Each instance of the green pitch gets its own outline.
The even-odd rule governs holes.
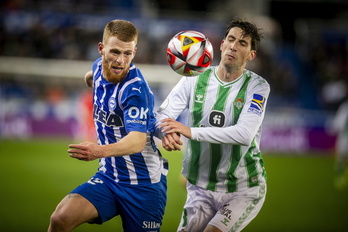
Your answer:
[[[71,190],[88,179],[94,174],[98,166],[97,162],[83,162],[70,158],[67,153],[67,145],[73,141],[61,140],[49,140],[11,141],[2,140],[0,144],[0,170],[1,174],[0,209],[0,227],[3,232],[38,232],[47,230],[50,215],[60,200]],[[290,232],[297,231],[336,232],[347,231],[348,225],[348,188],[338,190],[333,186],[334,170],[334,160],[332,156],[283,156],[275,154],[264,154],[265,163],[268,175],[268,192],[265,204],[257,218],[246,228],[243,232]],[[164,156],[169,160],[170,170],[168,177],[168,200],[162,228],[162,232],[174,232],[180,219],[182,206],[185,200],[185,190],[180,178],[181,152],[163,152]],[[101,225],[94,225],[86,224],[73,231],[88,232],[95,232],[122,231],[119,217]]]

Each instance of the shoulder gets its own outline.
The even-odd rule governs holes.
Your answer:
[[[129,72],[127,77],[122,84],[121,91],[124,92],[132,93],[136,95],[143,95],[144,93],[148,93],[150,89],[147,82],[139,69],[134,66],[136,65],[131,65]]]
[[[215,70],[215,66],[210,66],[210,67],[200,74],[199,75],[191,76],[182,76],[181,81],[192,83],[194,83],[198,80],[202,79],[209,78],[209,76],[214,75]]]
[[[245,70],[245,74],[246,76],[250,76],[251,78],[249,85],[253,87],[258,87],[268,89],[270,89],[270,86],[266,79],[265,79],[259,75],[249,70]]]
[[[95,70],[99,67],[101,67],[102,58],[100,56],[99,58],[95,60],[93,64],[92,69]]]
[[[133,63],[130,68],[128,76],[125,83],[127,86],[144,87],[149,88],[148,84],[141,71],[141,70],[137,68]]]

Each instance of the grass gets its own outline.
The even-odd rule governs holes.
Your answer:
[[[47,230],[50,216],[58,202],[73,188],[89,179],[96,171],[98,162],[82,162],[69,158],[67,152],[67,145],[72,141],[62,140],[46,140],[12,141],[6,140],[0,141],[0,173],[2,178],[0,196],[1,201],[0,220],[1,231],[8,232],[38,232]],[[334,160],[332,156],[287,156],[276,154],[264,154],[265,163],[268,176],[268,191],[266,201],[260,213],[243,232],[292,232],[296,231],[337,232],[346,231],[348,227],[348,188],[338,190],[333,186],[334,170]],[[162,228],[163,232],[175,232],[180,219],[182,207],[186,198],[184,188],[180,180],[181,152],[164,152],[164,156],[170,161],[170,171],[168,175],[168,200]],[[120,218],[118,217],[102,225],[95,225],[85,224],[75,230],[76,232],[122,231]]]

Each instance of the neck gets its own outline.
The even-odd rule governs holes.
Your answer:
[[[239,78],[243,73],[243,69],[236,70],[228,69],[222,65],[220,64],[217,69],[216,73],[220,80],[226,82],[231,82]]]

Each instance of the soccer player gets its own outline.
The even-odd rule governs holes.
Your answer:
[[[223,39],[220,46],[221,54],[221,59],[218,66],[211,67],[201,75],[192,77],[183,77],[173,89],[158,110],[156,126],[156,135],[165,137],[161,140],[163,147],[168,151],[180,149],[180,140],[178,132],[189,139],[187,144],[183,161],[183,174],[187,180],[187,197],[178,231],[194,232],[240,231],[252,221],[259,212],[265,200],[266,190],[266,174],[260,148],[261,125],[264,117],[267,100],[270,92],[270,87],[265,79],[253,72],[245,69],[247,62],[254,59],[260,42],[263,37],[261,32],[253,23],[235,18],[228,25]],[[187,126],[175,120],[187,107],[189,113]]]
[[[335,164],[335,178],[334,182],[335,186],[339,189],[343,189],[348,183],[346,177],[347,166],[348,160],[348,98],[340,105],[333,119],[332,123],[332,127],[333,131],[337,133]]]
[[[137,29],[132,23],[122,20],[113,20],[105,26],[102,42],[98,43],[98,49],[101,56],[94,63],[91,71],[87,72],[85,80],[88,85],[93,87],[94,120],[98,138],[98,144],[91,142],[86,142],[78,144],[71,144],[68,151],[71,157],[79,160],[90,161],[99,159],[100,166],[97,173],[89,180],[76,188],[63,199],[52,214],[48,231],[70,231],[83,223],[96,223],[100,224],[118,215],[121,215],[124,231],[136,232],[143,231],[160,231],[163,216],[166,203],[166,182],[167,162],[161,155],[154,143],[153,137],[155,117],[153,112],[154,102],[154,96],[141,72],[131,63],[136,53],[136,47],[138,35]]]

